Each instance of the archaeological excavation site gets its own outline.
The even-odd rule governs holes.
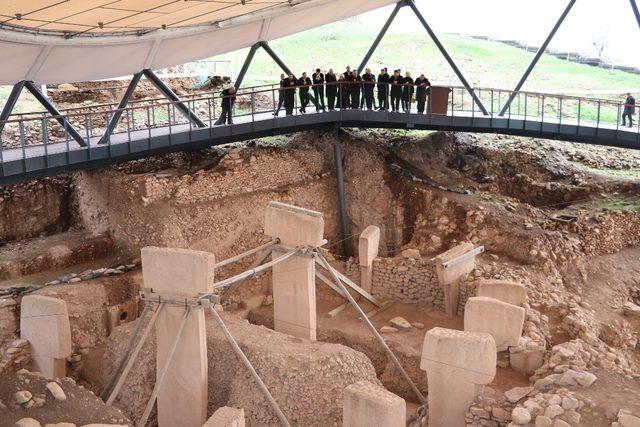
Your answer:
[[[278,426],[639,426],[640,415],[640,180],[631,172],[640,166],[640,152],[504,135],[341,128],[303,132],[169,154],[2,187],[0,202],[0,426]]]

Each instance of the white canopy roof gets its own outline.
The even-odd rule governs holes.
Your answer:
[[[124,0],[0,0],[0,56],[2,63],[0,70],[0,84],[13,84],[22,80],[30,80],[40,83],[59,83],[110,78],[133,74],[145,68],[157,69],[205,58],[247,47],[259,41],[268,41],[333,22],[393,3],[398,0]]]

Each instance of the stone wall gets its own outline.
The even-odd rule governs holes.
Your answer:
[[[4,343],[15,338],[19,327],[16,301],[12,298],[0,299],[0,346]]]
[[[31,355],[28,341],[23,339],[18,339],[11,342],[11,344],[5,349],[3,353],[0,353],[0,374],[5,373],[11,373],[16,372],[28,366],[31,359]]]

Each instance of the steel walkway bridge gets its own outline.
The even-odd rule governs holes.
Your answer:
[[[415,109],[408,112],[370,111],[359,109],[339,109],[334,111],[316,112],[312,102],[307,108],[308,114],[299,113],[297,102],[293,115],[286,116],[283,108],[278,117],[273,115],[279,96],[279,89],[273,85],[240,89],[236,95],[234,125],[217,125],[221,100],[220,93],[204,93],[173,101],[158,99],[133,101],[125,108],[107,104],[92,106],[90,110],[74,109],[55,114],[39,113],[13,115],[0,123],[0,185],[87,169],[182,150],[193,150],[261,137],[304,131],[312,129],[350,127],[477,132],[525,136],[635,149],[640,148],[640,129],[636,115],[634,128],[623,127],[620,122],[624,104],[608,100],[571,97],[537,93],[475,88],[471,97],[466,87],[450,87],[446,114],[419,114]],[[487,114],[480,111],[476,99],[486,106]],[[509,100],[510,104],[504,115],[499,114]]]

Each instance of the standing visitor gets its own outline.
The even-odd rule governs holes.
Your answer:
[[[402,86],[404,81],[398,68],[391,77],[389,81],[391,86],[390,91],[392,112],[398,112],[400,108],[400,101],[403,93]]]
[[[276,109],[274,113],[273,114],[274,116],[278,116],[281,109],[283,105],[285,96],[285,92],[282,87],[285,87],[286,77],[284,73],[283,72],[280,76],[280,80],[278,94],[278,104]]]
[[[389,109],[389,86],[390,77],[386,68],[381,69],[381,70],[377,80],[378,82],[377,88],[378,92],[378,103],[380,111]]]
[[[331,112],[334,110],[336,102],[336,96],[338,92],[337,77],[334,73],[333,69],[329,69],[329,70],[325,77],[326,87],[326,91],[328,108]]]
[[[629,93],[628,93],[625,101],[623,113],[622,118],[623,126],[626,126],[626,118],[630,119],[629,120],[629,124],[628,126],[630,129],[633,125],[633,116],[635,113],[635,98]]]
[[[285,105],[286,115],[288,116],[292,115],[295,107],[295,101],[296,87],[297,81],[293,74],[289,74],[287,78],[283,87],[285,94],[284,107]]]
[[[415,80],[416,87],[416,91],[417,109],[420,114],[424,113],[425,109],[426,101],[429,90],[429,88],[431,85],[429,81],[423,73]]]
[[[315,101],[316,111],[320,110],[325,111],[325,104],[324,99],[325,91],[324,86],[325,80],[325,76],[318,67],[312,77],[313,88]]]
[[[414,81],[409,71],[406,71],[404,79],[403,87],[402,100],[402,107],[404,112],[410,112],[412,100],[414,92]]]
[[[371,72],[370,68],[366,68],[365,72],[362,76],[363,88],[363,95],[364,93],[363,101],[366,106],[367,110],[372,110],[374,107],[374,89],[376,78]]]
[[[299,111],[302,113],[306,113],[306,107],[309,103],[310,98],[309,95],[309,90],[312,84],[311,79],[307,76],[306,72],[303,72],[301,77],[298,81],[297,84],[299,88],[300,107]]]

